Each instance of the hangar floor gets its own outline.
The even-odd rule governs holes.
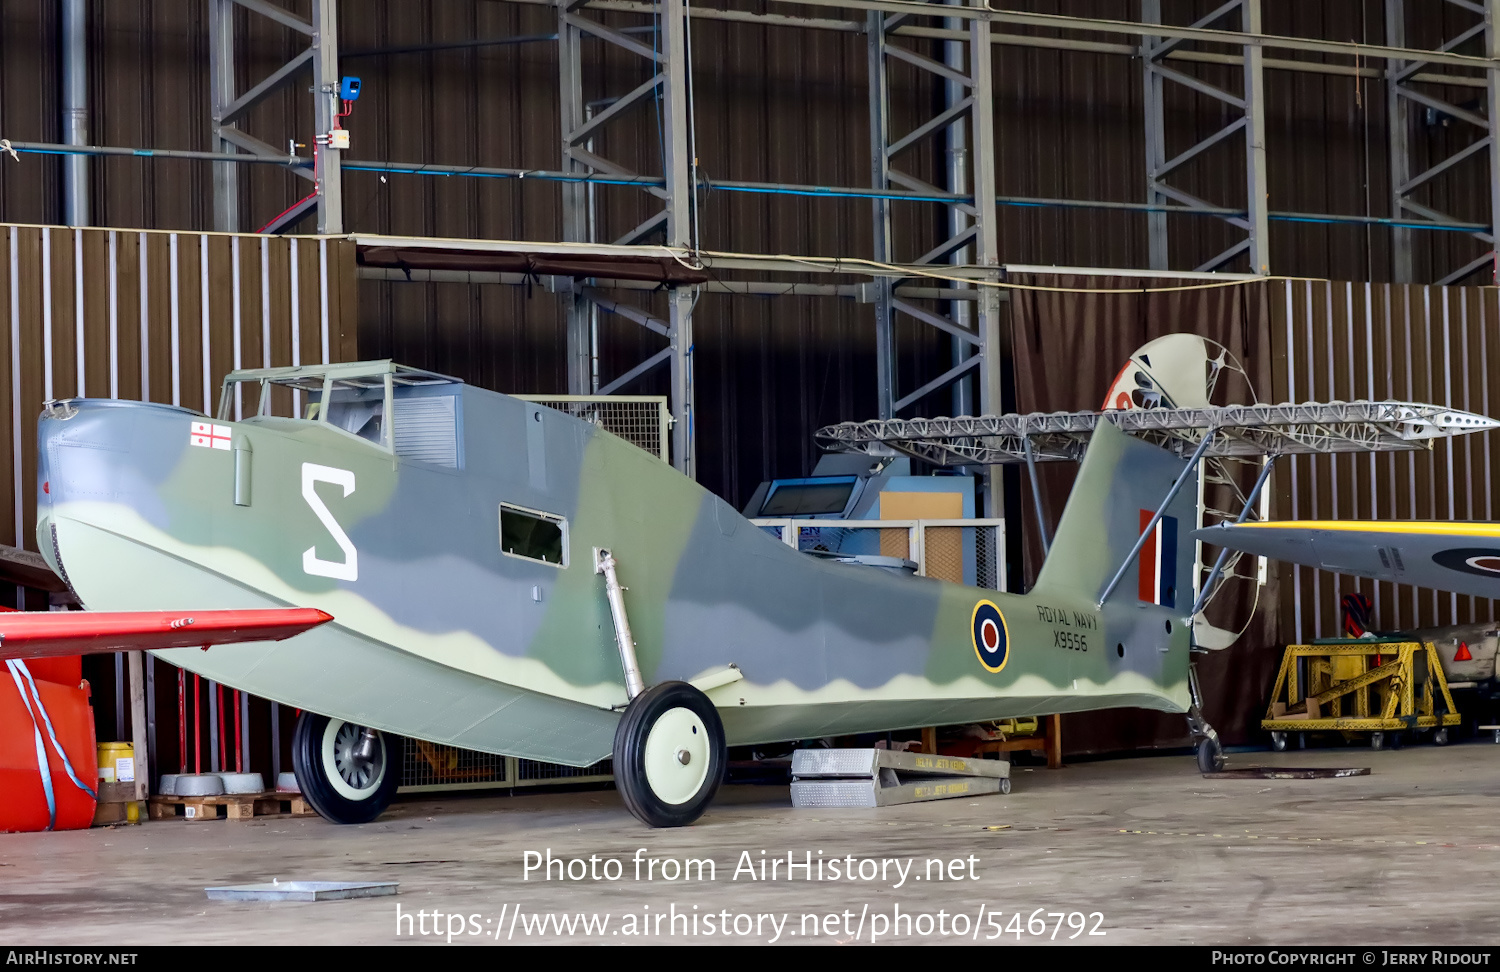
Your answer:
[[[679,831],[647,831],[628,815],[613,791],[406,800],[373,825],[340,828],[315,818],[193,823],[181,820],[62,834],[0,835],[0,923],[7,944],[354,943],[437,942],[448,938],[450,915],[461,916],[453,941],[774,941],[795,942],[965,940],[981,939],[1035,941],[1025,922],[1065,941],[1083,924],[1075,943],[1320,944],[1456,944],[1494,941],[1494,902],[1488,895],[1500,857],[1494,812],[1500,793],[1500,748],[1484,741],[1440,749],[1425,745],[1387,753],[1358,748],[1235,755],[1232,765],[1371,766],[1370,777],[1303,781],[1204,780],[1186,756],[1082,763],[1061,771],[1017,770],[1013,794],[867,811],[792,811],[785,787],[730,786],[697,826]],[[397,897],[314,903],[231,903],[206,900],[204,887],[273,880],[399,880]],[[619,863],[619,880],[541,880],[541,869],[525,875],[526,852]],[[713,859],[713,879],[664,880],[665,859]],[[904,886],[893,863],[871,880],[843,880],[844,860],[911,863]],[[786,877],[786,853],[824,861],[824,880]],[[551,922],[610,918],[603,935]],[[782,861],[775,880],[759,880],[762,851]],[[840,858],[840,880],[829,880],[833,858]]]

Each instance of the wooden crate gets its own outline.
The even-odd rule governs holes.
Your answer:
[[[257,794],[242,794],[210,796],[152,796],[149,802],[149,815],[152,820],[170,819],[180,817],[194,822],[219,819],[244,820],[267,816],[312,816],[315,812],[300,794],[268,792]]]

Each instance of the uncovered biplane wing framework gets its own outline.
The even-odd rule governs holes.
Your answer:
[[[1424,447],[1433,439],[1500,427],[1493,419],[1440,406],[1385,401],[1126,409],[1105,411],[1038,413],[949,418],[876,420],[835,424],[817,431],[817,441],[827,449],[885,455],[900,453],[940,465],[983,465],[1080,459],[1100,421],[1109,421],[1126,433],[1186,457],[1203,447],[1202,457],[1225,458],[1411,450]]]

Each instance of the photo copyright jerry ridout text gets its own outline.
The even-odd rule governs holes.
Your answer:
[[[784,939],[833,939],[840,942],[877,942],[897,937],[992,941],[1013,935],[1017,941],[1053,941],[1105,935],[1103,913],[1053,912],[1039,908],[1028,914],[994,910],[981,902],[972,913],[947,911],[913,911],[900,906],[872,911],[867,903],[859,911],[752,913],[679,906],[674,902],[661,909],[648,906],[618,914],[603,912],[528,912],[517,905],[503,904],[498,915],[448,913],[437,910],[406,911],[398,902],[396,909],[396,937],[427,937],[451,942],[457,939],[509,941],[559,937],[685,939],[727,938],[754,939],[773,944]]]
[[[1420,966],[1489,966],[1492,952],[1482,950],[1424,949],[1389,949],[1338,951],[1303,951],[1269,949],[1265,950],[1213,950],[1210,964],[1230,966],[1270,965],[1281,966],[1333,966],[1356,967]]]

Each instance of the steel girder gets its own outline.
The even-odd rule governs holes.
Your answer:
[[[587,0],[554,0],[558,19],[562,169],[571,176],[588,177],[603,173],[626,181],[641,179],[635,188],[661,200],[661,207],[614,244],[635,244],[660,236],[670,247],[696,249],[689,63],[689,19],[685,0],[664,0],[645,13],[653,27],[650,36],[605,24],[590,16]],[[669,289],[667,321],[661,322],[643,309],[602,297],[587,284],[558,281],[566,319],[569,394],[612,393],[662,364],[669,365],[673,464],[687,475],[694,475],[694,442],[691,316],[697,301],[698,288],[683,285]],[[659,101],[662,121],[662,175],[642,177],[596,150],[595,137],[637,107]],[[601,310],[623,316],[667,337],[667,347],[605,384],[597,373],[597,315]],[[642,58],[650,75],[626,93],[589,103],[584,95],[585,37]],[[581,180],[562,184],[564,241],[595,243],[598,230],[594,200],[596,187]]]
[[[311,22],[267,0],[209,0],[209,37],[212,125],[217,147],[221,153],[241,152],[267,159],[286,158],[288,170],[313,183],[312,192],[263,228],[264,232],[282,232],[316,209],[318,233],[341,235],[343,231],[340,150],[323,144],[334,125],[340,107],[336,0],[312,0]],[[292,146],[284,151],[248,133],[241,126],[248,112],[268,95],[297,80],[309,66],[312,71],[315,115],[314,164],[311,171]],[[235,73],[237,45],[234,15],[236,5],[309,37],[309,46],[246,91],[238,92]],[[242,232],[239,199],[238,167],[231,161],[214,162],[214,229],[223,232]]]
[[[1391,216],[1449,225],[1460,220],[1419,199],[1426,196],[1439,178],[1472,158],[1487,166],[1491,200],[1488,214],[1467,214],[1488,227],[1470,234],[1483,245],[1482,251],[1461,266],[1447,271],[1434,267],[1438,285],[1455,284],[1479,272],[1487,271],[1483,283],[1495,281],[1495,226],[1500,224],[1500,189],[1495,186],[1500,173],[1500,146],[1492,127],[1500,101],[1500,74],[1492,66],[1486,73],[1482,114],[1454,104],[1437,95],[1443,88],[1422,70],[1430,66],[1429,60],[1391,61],[1385,70],[1391,176]],[[1437,51],[1446,54],[1476,40],[1482,43],[1485,58],[1494,59],[1500,51],[1500,39],[1496,27],[1500,0],[1444,0],[1449,5],[1478,15],[1479,21],[1446,40]],[[1426,168],[1416,173],[1411,141],[1420,117],[1428,127],[1459,125],[1478,134],[1472,142],[1443,158],[1426,160]],[[1412,229],[1398,226],[1393,235],[1393,269],[1396,282],[1413,282]],[[1406,45],[1406,0],[1385,0],[1387,43],[1398,46]]]
[[[1145,94],[1147,203],[1161,209],[1148,215],[1149,252],[1151,269],[1170,270],[1166,206],[1173,203],[1199,210],[1223,209],[1170,181],[1173,175],[1207,156],[1211,149],[1223,142],[1242,142],[1245,153],[1246,185],[1244,210],[1219,218],[1245,232],[1244,238],[1196,267],[1200,271],[1220,270],[1244,254],[1253,273],[1270,273],[1268,246],[1267,160],[1264,139],[1264,55],[1262,46],[1248,43],[1243,47],[1243,83],[1238,93],[1217,87],[1167,63],[1167,58],[1191,40],[1183,36],[1144,36],[1141,48]],[[1236,117],[1217,131],[1178,151],[1168,146],[1165,99],[1167,83],[1185,87],[1229,105]],[[1229,0],[1190,26],[1191,31],[1204,30],[1237,14],[1243,34],[1261,33],[1260,0]],[[1161,0],[1142,0],[1142,20],[1152,24],[1162,24]]]
[[[921,265],[962,265],[994,269],[987,279],[999,279],[999,257],[993,113],[993,51],[989,20],[971,17],[963,30],[950,30],[941,62],[904,43],[892,32],[914,17],[946,18],[968,6],[983,6],[982,0],[955,0],[951,3],[913,4],[911,13],[893,15],[871,10],[866,23],[868,64],[872,188],[881,193],[910,189],[945,209],[948,237],[928,252],[903,259],[895,251],[892,227],[893,198],[873,198],[873,257],[877,262]],[[940,302],[947,314],[915,303],[916,298],[902,294],[900,279],[878,278],[871,284],[876,330],[878,410],[881,417],[890,417],[944,387],[958,386],[955,403],[993,412],[999,403],[998,355],[990,353],[997,344],[1000,295],[996,287],[955,288],[955,300]],[[904,395],[898,390],[895,318],[898,313],[947,333],[952,339],[952,367]],[[931,75],[946,87],[945,105],[937,114],[896,137],[891,129],[889,67],[896,60]],[[946,189],[935,186],[899,168],[902,154],[940,137],[947,152]],[[971,396],[963,386],[976,381],[979,394]]]

